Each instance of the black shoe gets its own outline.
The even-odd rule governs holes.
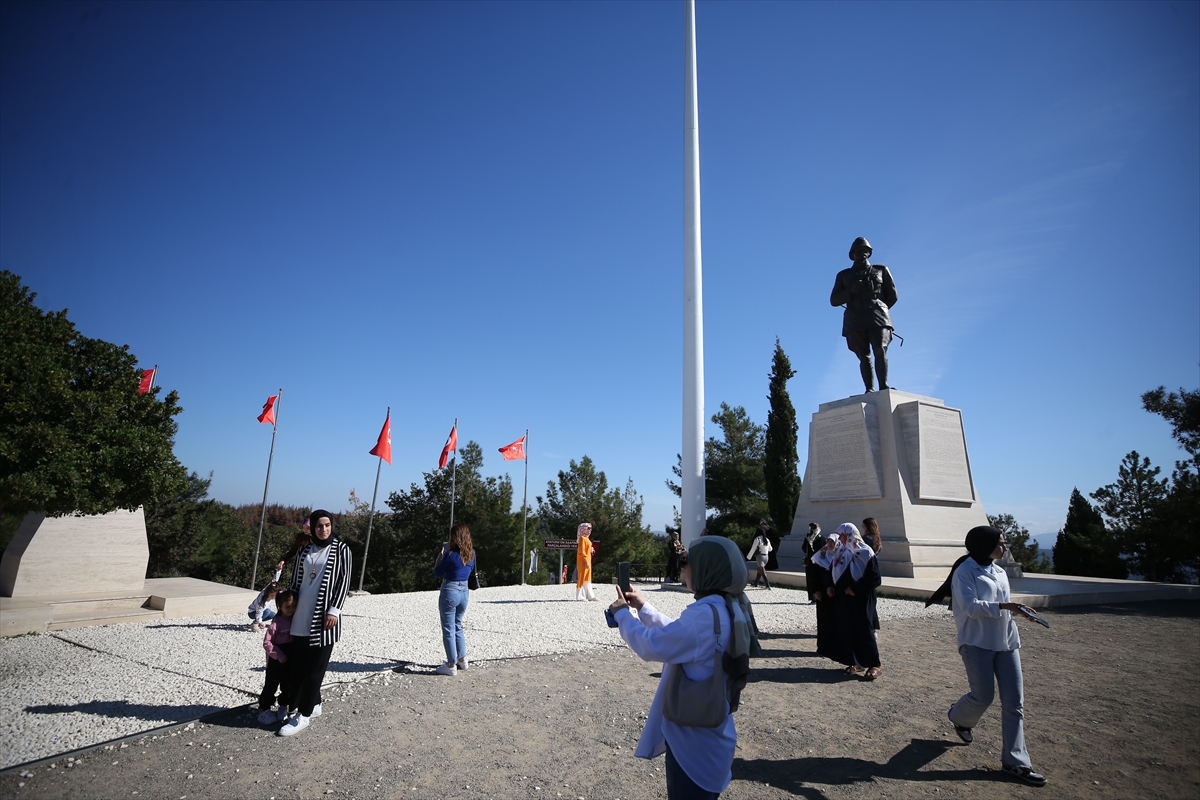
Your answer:
[[[1002,765],[1002,771],[1013,776],[1029,785],[1041,787],[1046,785],[1048,781],[1045,776],[1035,772],[1029,767]]]
[[[949,718],[949,714],[953,707],[953,705],[947,715],[952,723],[957,734],[962,741],[967,744],[971,744],[973,741],[973,734],[972,729],[955,724],[952,719]]]

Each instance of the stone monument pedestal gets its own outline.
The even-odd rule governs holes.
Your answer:
[[[16,598],[77,592],[114,592],[141,591],[145,579],[149,553],[143,508],[134,511],[119,510],[103,515],[50,517],[40,513],[28,513],[4,553],[0,565],[0,596]]]
[[[861,529],[863,518],[874,517],[879,524],[883,545],[878,558],[883,576],[913,578],[944,578],[955,559],[965,554],[964,541],[968,529],[989,523],[974,484],[960,410],[947,407],[942,400],[890,389],[821,404],[809,425],[808,457],[801,493],[790,535],[782,540],[778,554],[779,570],[803,572],[803,543],[810,522],[817,522],[828,536],[843,522],[852,522]],[[1020,568],[1006,555],[1004,566],[1011,576],[1020,577]]]

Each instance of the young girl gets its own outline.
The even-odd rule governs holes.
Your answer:
[[[278,595],[279,613],[273,618],[264,638],[264,647],[267,657],[264,688],[259,698],[259,723],[269,724],[286,719],[289,714],[289,708],[294,705],[294,696],[295,683],[292,666],[288,662],[288,653],[292,644],[291,628],[292,618],[296,608],[296,592],[286,590]],[[279,688],[278,712],[271,710],[275,702],[275,693]]]
[[[263,630],[268,622],[276,615],[276,610],[269,605],[276,597],[278,590],[278,584],[284,563],[281,561],[277,566],[272,580],[256,597],[248,608],[248,615],[251,620],[250,631],[256,631]]]

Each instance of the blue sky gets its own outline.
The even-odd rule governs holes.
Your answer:
[[[632,477],[654,530],[669,522],[674,499],[664,487],[681,441],[683,3],[7,3],[0,6],[0,266],[21,275],[45,309],[66,309],[84,334],[126,344],[182,398],[176,453],[189,470],[214,473],[213,496],[236,504],[260,500],[271,430],[254,419],[267,396],[284,387],[271,499],[343,508],[351,487],[369,497],[376,463],[368,452],[391,405],[395,463],[382,469],[381,497],[432,469],[453,420],[485,449],[485,474],[511,473],[520,493],[521,464],[502,462],[496,449],[531,429],[530,498],[572,460],[589,454],[615,486]],[[1087,492],[1114,480],[1121,456],[1135,448],[1168,470],[1178,453],[1165,423],[1141,410],[1139,394],[1157,386],[1196,388],[1200,380],[1200,10],[1198,3],[699,3],[697,8],[702,185],[707,409],[739,404],[764,423],[771,352],[778,335],[798,374],[790,385],[806,453],[807,420],[818,404],[862,391],[828,294],[854,236],[867,236],[899,285],[892,383],[963,409],[973,471],[986,511],[1012,513],[1037,535],[1060,527],[1072,486]]]

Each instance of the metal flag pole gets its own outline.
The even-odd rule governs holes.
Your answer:
[[[458,420],[456,417],[453,428],[454,436],[454,454],[452,462],[452,480],[451,501],[450,528],[453,529],[454,525],[454,509],[456,493],[456,478],[457,456],[457,426]]]
[[[255,588],[259,558],[267,508],[267,500],[273,457],[273,453],[283,391],[281,387],[278,393],[274,410],[273,428],[270,452],[266,477],[258,537],[250,587],[251,591]]]
[[[157,376],[157,372],[159,367],[160,366],[156,364],[153,370],[152,375],[151,383],[149,388],[148,393],[152,393],[155,383]]]
[[[523,528],[521,578],[521,584],[525,585],[526,582],[525,577],[526,572],[525,561],[527,550],[527,523],[528,511],[527,498],[528,476],[528,442],[529,430],[527,429],[524,440],[524,452],[525,472],[523,502]]]
[[[375,511],[378,486],[382,462],[382,455],[378,456],[377,473],[373,493],[368,528],[364,550],[362,569],[360,573],[360,580],[358,591],[362,592],[368,553],[373,523],[373,519]],[[386,420],[390,421],[390,405],[387,410]]]
[[[704,385],[700,189],[697,74],[696,67],[695,0],[685,0],[685,159],[684,182],[683,381],[681,511],[682,540],[685,546],[698,537],[705,526],[706,508],[704,451]]]

